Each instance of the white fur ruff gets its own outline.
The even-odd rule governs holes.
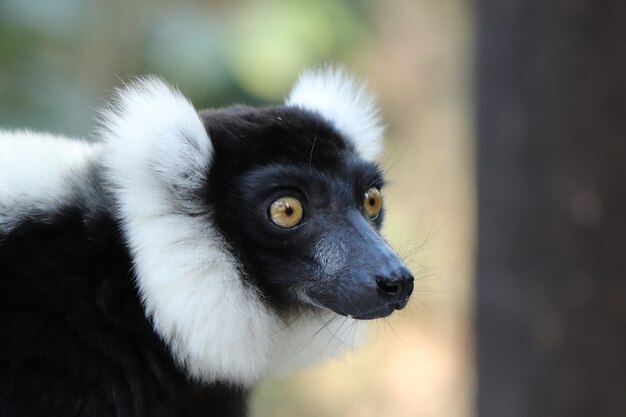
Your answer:
[[[104,162],[108,179],[114,186],[119,216],[122,220],[124,233],[132,252],[138,285],[147,314],[152,319],[155,329],[168,345],[177,361],[195,379],[207,382],[218,380],[247,385],[268,374],[287,372],[333,353],[339,347],[352,345],[363,327],[362,323],[346,318],[337,319],[334,313],[307,315],[294,319],[280,317],[262,301],[256,291],[243,281],[238,263],[210,221],[210,214],[188,216],[192,212],[197,214],[194,198],[211,163],[213,147],[204,127],[195,110],[186,98],[157,78],[148,78],[129,86],[120,92],[116,106],[104,115]]]
[[[321,69],[306,71],[300,76],[286,101],[287,105],[299,107],[319,114],[352,142],[360,156],[367,160],[373,161],[378,157],[382,149],[383,128],[378,115],[379,111],[374,98],[367,90],[364,84],[359,82],[340,67],[326,67]]]

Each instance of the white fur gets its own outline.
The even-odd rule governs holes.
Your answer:
[[[358,322],[343,317],[335,321],[336,315],[329,312],[305,315],[296,319],[280,317],[262,301],[257,292],[243,281],[238,263],[210,221],[210,213],[202,213],[196,199],[202,179],[211,165],[213,147],[204,127],[195,110],[186,98],[157,78],[147,78],[129,86],[120,92],[115,107],[105,113],[103,135],[105,142],[104,157],[105,175],[113,186],[119,216],[123,222],[123,230],[132,252],[138,285],[146,311],[158,333],[169,346],[175,358],[191,377],[206,382],[218,380],[247,385],[271,373],[288,371],[330,354],[338,347],[352,344]]]
[[[100,149],[99,145],[54,135],[24,131],[0,131],[0,230],[7,230],[15,225],[20,219],[32,214],[49,212],[68,201],[76,182],[84,179],[86,169],[96,157]]]
[[[378,115],[379,111],[374,98],[366,89],[365,85],[359,82],[352,76],[346,73],[342,68],[328,67],[321,69],[304,72],[299,78],[286,101],[287,105],[294,106],[318,113],[341,133],[351,140],[360,156],[367,160],[375,160],[379,155],[382,149],[383,128]]]

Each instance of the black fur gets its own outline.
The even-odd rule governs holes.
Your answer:
[[[200,387],[190,382],[174,364],[167,350],[146,319],[133,280],[129,255],[118,231],[118,226],[110,213],[82,205],[77,200],[77,205],[63,208],[56,214],[44,219],[29,219],[0,240],[0,410],[0,416],[66,417],[75,416],[118,416],[149,417],[214,415],[219,416],[243,416],[245,407],[243,399],[245,391],[221,385]]]
[[[245,391],[221,385],[200,387],[190,382],[174,364],[167,350],[146,319],[133,281],[131,262],[115,221],[107,211],[89,211],[78,202],[76,206],[64,207],[59,213],[44,219],[28,219],[0,241],[0,417],[108,416],[159,417],[172,416],[243,416]]]
[[[336,227],[350,210],[362,210],[363,193],[373,186],[381,188],[383,184],[382,174],[375,164],[364,161],[355,154],[353,147],[326,123],[314,114],[291,108],[257,109],[240,107],[227,111],[202,115],[215,148],[215,157],[207,185],[207,205],[214,208],[215,223],[236,252],[236,258],[241,259],[246,275],[276,307],[282,310],[301,307],[301,303],[293,296],[294,287],[302,285],[305,277],[308,282],[321,274],[315,267],[312,257],[315,243],[321,234]],[[279,229],[267,220],[267,209],[273,201],[284,195],[294,195],[304,202],[306,211],[303,224],[292,230]],[[384,216],[380,215],[373,223],[378,230]]]

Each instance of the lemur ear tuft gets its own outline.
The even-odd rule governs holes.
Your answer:
[[[300,75],[286,101],[286,105],[299,107],[319,114],[352,142],[360,155],[367,160],[375,160],[379,155],[382,149],[383,128],[380,122],[378,107],[374,98],[367,90],[365,84],[359,81],[349,74],[341,67],[328,66],[320,69],[306,71]]]
[[[112,105],[102,113],[100,133],[106,143],[105,164],[111,174],[111,182],[122,189],[143,190],[150,189],[171,202],[173,211],[194,211],[194,206],[212,160],[213,148],[205,128],[192,104],[176,89],[158,77],[148,76],[136,80],[117,90]]]

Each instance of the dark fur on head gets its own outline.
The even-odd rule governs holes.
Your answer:
[[[387,315],[395,308],[404,306],[404,300],[396,306],[377,290],[376,276],[411,276],[376,234],[382,224],[383,212],[371,221],[363,211],[363,195],[372,187],[382,189],[384,182],[382,173],[375,163],[363,159],[355,151],[354,146],[317,114],[303,109],[282,107],[259,109],[241,107],[220,112],[201,114],[213,143],[215,154],[207,185],[207,207],[213,207],[215,223],[241,262],[246,277],[263,293],[266,299],[279,309],[301,309],[303,305],[329,308],[340,314],[368,318]],[[285,195],[295,196],[302,201],[305,209],[304,219],[296,228],[286,230],[278,227],[268,220],[267,209],[272,202]],[[319,261],[324,255],[333,257],[331,266]],[[364,294],[371,289],[373,294]]]

